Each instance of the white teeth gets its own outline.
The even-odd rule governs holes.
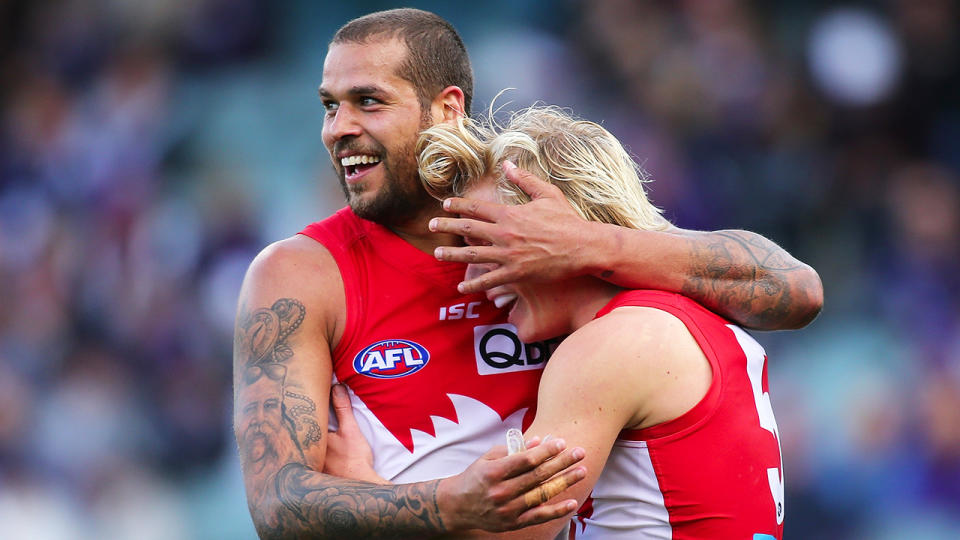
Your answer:
[[[345,167],[348,166],[352,166],[362,164],[371,164],[379,162],[380,158],[375,156],[361,155],[351,155],[353,156],[348,156],[341,159],[341,165]]]
[[[517,298],[517,294],[506,294],[501,296],[494,298],[494,303],[497,308],[502,308],[506,305],[512,302]]]

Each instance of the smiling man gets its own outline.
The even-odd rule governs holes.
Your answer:
[[[583,451],[556,440],[507,457],[501,445],[505,431],[531,417],[539,379],[550,348],[521,343],[503,311],[485,298],[475,281],[462,285],[465,258],[500,263],[502,268],[549,275],[596,274],[625,285],[680,290],[730,318],[773,328],[801,325],[819,311],[820,284],[815,272],[765,239],[740,230],[720,233],[658,232],[587,226],[562,197],[535,196],[533,203],[508,208],[484,206],[489,221],[454,219],[420,186],[414,149],[420,131],[434,124],[452,122],[470,110],[473,83],[469,57],[451,24],[428,12],[402,9],[375,13],[349,22],[334,35],[325,61],[319,93],[325,110],[323,140],[345,192],[348,208],[266,248],[251,264],[241,290],[234,351],[235,425],[240,443],[257,407],[247,407],[247,369],[269,361],[285,367],[284,396],[279,430],[267,433],[271,448],[292,448],[289,457],[264,464],[257,452],[242,452],[245,486],[257,530],[264,537],[419,537],[478,528],[493,531],[514,529],[569,515],[577,506],[573,498],[540,505],[551,495],[537,486],[560,472],[561,485],[572,485],[584,478]],[[328,401],[334,379],[346,385],[361,428],[373,448],[376,473],[396,486],[348,480],[322,473],[327,455]],[[491,250],[463,249],[459,239],[467,229],[485,237]],[[518,240],[533,250],[502,249],[501,238]],[[479,279],[492,288],[507,278],[501,271]],[[536,193],[539,180],[516,174],[515,180]],[[472,218],[469,204],[455,200],[451,211]]]

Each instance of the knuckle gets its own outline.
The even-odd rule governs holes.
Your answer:
[[[487,495],[488,499],[494,503],[499,505],[508,500],[509,500],[509,494],[506,489],[502,486],[497,485],[492,487],[487,491]]]
[[[505,506],[499,506],[495,508],[494,513],[500,521],[508,521],[514,519],[514,512],[509,506],[503,505]]]

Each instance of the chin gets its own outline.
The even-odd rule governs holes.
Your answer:
[[[551,337],[548,332],[543,331],[543,329],[537,328],[532,325],[525,325],[521,324],[519,325],[515,325],[517,328],[517,333],[520,340],[524,343],[532,343],[545,340]]]

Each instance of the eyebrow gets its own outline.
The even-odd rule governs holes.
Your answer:
[[[381,87],[374,85],[366,85],[364,86],[352,86],[346,93],[351,96],[364,95],[381,95],[386,92]],[[321,85],[318,89],[318,95],[322,98],[331,98],[334,96]]]

